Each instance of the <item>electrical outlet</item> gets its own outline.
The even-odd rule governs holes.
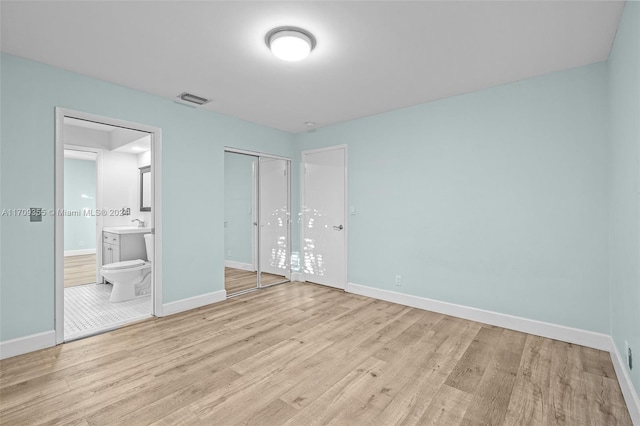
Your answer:
[[[397,286],[401,286],[401,282],[402,278],[401,275],[396,275],[395,278],[395,285]]]

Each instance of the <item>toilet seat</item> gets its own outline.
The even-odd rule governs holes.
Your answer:
[[[144,265],[148,262],[138,259],[134,260],[122,261],[104,265],[102,267],[103,270],[110,271],[135,268]]]

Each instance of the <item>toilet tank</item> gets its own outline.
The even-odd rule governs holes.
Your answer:
[[[147,256],[148,261],[153,261],[154,253],[154,235],[150,233],[146,234],[144,234],[144,238]]]

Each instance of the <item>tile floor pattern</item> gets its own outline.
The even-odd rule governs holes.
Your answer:
[[[150,295],[123,302],[115,303],[109,302],[112,286],[108,284],[89,284],[64,288],[64,296],[65,300],[64,307],[64,335],[66,341],[85,336],[94,334],[114,328],[126,323],[134,321],[151,315],[151,299]]]

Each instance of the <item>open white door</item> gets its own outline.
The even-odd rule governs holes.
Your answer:
[[[346,162],[347,150],[346,146],[337,146],[322,149],[302,152],[303,174],[303,197],[302,204],[303,220],[302,243],[302,270],[306,281],[338,288],[345,289],[347,281],[347,237],[346,206],[347,184]]]

